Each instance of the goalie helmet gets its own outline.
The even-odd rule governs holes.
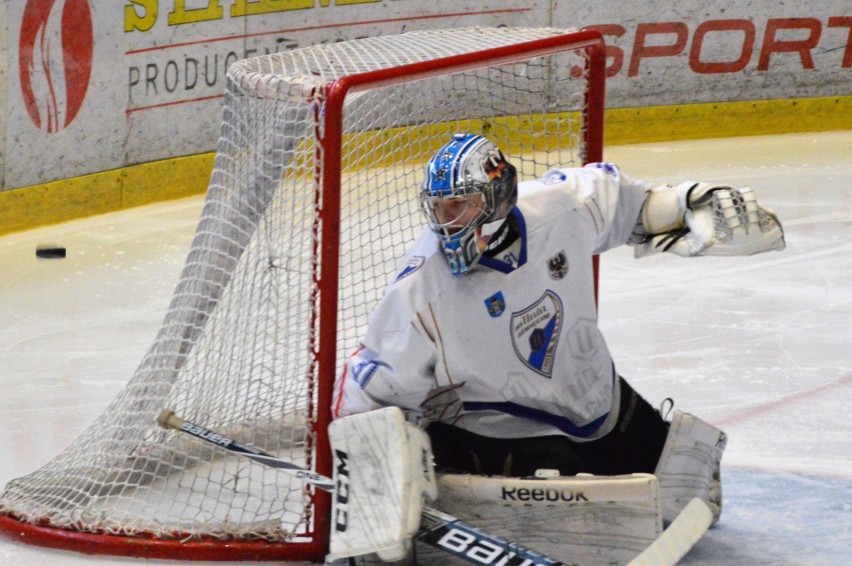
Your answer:
[[[504,219],[517,202],[517,176],[515,167],[508,163],[499,149],[487,139],[473,134],[455,134],[452,140],[435,153],[427,165],[426,176],[420,194],[420,202],[431,229],[438,237],[452,273],[457,276],[465,275],[475,264],[481,255],[476,229],[484,224]]]

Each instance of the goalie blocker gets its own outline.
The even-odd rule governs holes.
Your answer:
[[[405,421],[402,411],[394,406],[338,419],[327,428],[334,461],[335,494],[333,498],[329,561],[372,553],[389,562],[401,560],[410,552],[413,537],[418,531],[424,502],[437,498],[437,487],[429,438],[424,431]]]

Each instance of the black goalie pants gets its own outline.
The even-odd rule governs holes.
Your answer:
[[[437,469],[441,471],[520,477],[533,476],[537,469],[556,469],[563,475],[586,473],[598,475],[616,475],[634,473],[653,473],[665,442],[669,423],[619,376],[621,399],[619,418],[612,431],[599,439],[586,442],[577,442],[560,435],[514,439],[493,438],[475,434],[447,424],[433,423],[427,428],[432,444]]]

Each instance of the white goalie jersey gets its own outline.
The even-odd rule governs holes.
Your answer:
[[[462,277],[452,276],[435,235],[427,229],[415,243],[370,318],[369,329],[336,383],[333,410],[335,418],[388,406],[399,406],[413,418],[442,420],[483,436],[510,438],[563,434],[582,441],[598,438],[611,430],[617,417],[618,398],[613,362],[597,324],[592,256],[629,241],[650,185],[634,182],[613,165],[604,163],[577,169],[552,170],[537,180],[519,183],[519,201],[500,230],[492,236],[477,268]]]

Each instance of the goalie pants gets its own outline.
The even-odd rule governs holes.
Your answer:
[[[431,440],[437,469],[446,472],[458,472],[515,477],[534,476],[536,469],[556,469],[563,475],[574,475],[578,473],[588,473],[598,475],[616,475],[634,473],[654,473],[668,433],[668,424],[655,409],[632,389],[623,378],[618,377],[621,399],[618,419],[612,431],[599,439],[580,443],[562,435],[512,439],[486,437],[444,423],[432,423],[426,428]]]

